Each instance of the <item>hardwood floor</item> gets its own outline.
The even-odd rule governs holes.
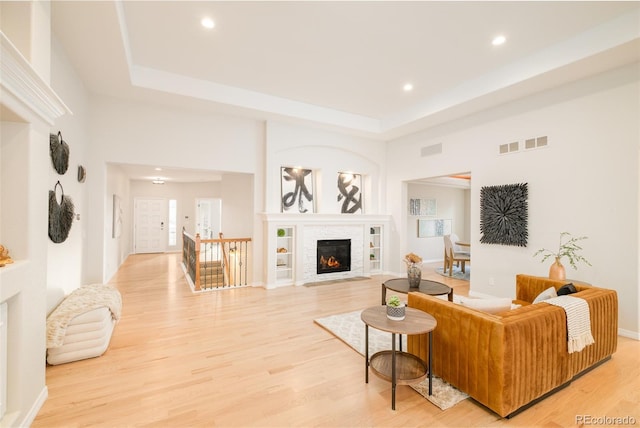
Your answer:
[[[617,351],[611,360],[575,381],[571,385],[509,420],[501,419],[472,400],[467,400],[446,411],[441,411],[408,386],[398,386],[395,412],[390,407],[390,383],[373,376],[364,384],[364,358],[312,321],[316,318],[380,304],[381,275],[365,280],[312,286],[286,287],[271,290],[248,288],[192,294],[179,268],[179,254],[131,255],[111,282],[122,292],[124,314],[115,329],[108,351],[101,357],[47,368],[48,398],[32,427],[217,426],[327,426],[331,427],[394,426],[401,427],[424,426],[574,426],[578,415],[618,417],[631,416],[640,424],[640,373],[638,362],[640,342],[620,337]],[[433,265],[425,267],[423,277],[444,282],[454,287],[456,294],[468,294],[468,283],[444,278],[433,271]]]

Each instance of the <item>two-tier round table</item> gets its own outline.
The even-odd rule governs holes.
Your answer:
[[[395,399],[396,385],[416,383],[422,381],[428,376],[429,382],[429,395],[432,395],[432,373],[431,366],[432,344],[432,333],[437,324],[435,318],[426,312],[413,308],[406,307],[406,318],[400,322],[388,319],[386,313],[386,306],[376,306],[363,310],[361,318],[365,325],[365,380],[368,384],[370,366],[373,373],[392,383],[392,409],[395,410]],[[428,333],[429,348],[427,364],[415,355],[396,349],[396,334],[416,335]],[[392,349],[378,352],[369,357],[369,327],[391,333]]]

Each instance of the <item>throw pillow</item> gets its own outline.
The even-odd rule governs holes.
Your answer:
[[[557,295],[560,296],[565,295],[572,294],[577,292],[577,290],[573,284],[569,283],[561,287],[557,290]]]
[[[549,287],[549,288],[545,290],[536,297],[533,302],[535,304],[554,297],[557,297],[557,293],[554,287]]]
[[[511,298],[493,298],[489,299],[475,298],[470,298],[462,296],[460,298],[460,304],[464,306],[485,312],[492,314],[495,314],[509,310],[512,308],[512,302]]]

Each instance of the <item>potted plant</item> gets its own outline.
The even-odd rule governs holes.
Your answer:
[[[569,261],[569,263],[574,270],[577,269],[577,263],[582,262],[590,266],[592,265],[581,255],[579,253],[582,249],[578,242],[587,238],[586,236],[574,237],[570,232],[562,232],[560,235],[558,251],[554,251],[543,248],[534,253],[534,257],[542,255],[541,263],[544,263],[548,258],[552,257],[556,260],[551,266],[549,272],[549,278],[562,280],[566,279],[566,274],[565,269],[561,262],[562,257],[566,257]]]
[[[388,299],[386,307],[387,311],[387,317],[392,320],[397,321],[404,320],[405,316],[406,309],[404,303],[400,301],[399,296],[393,295]]]

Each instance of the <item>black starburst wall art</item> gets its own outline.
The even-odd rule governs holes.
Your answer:
[[[527,183],[482,187],[480,197],[481,208],[480,219],[481,243],[510,245],[515,246],[526,246],[528,237],[528,190]]]

